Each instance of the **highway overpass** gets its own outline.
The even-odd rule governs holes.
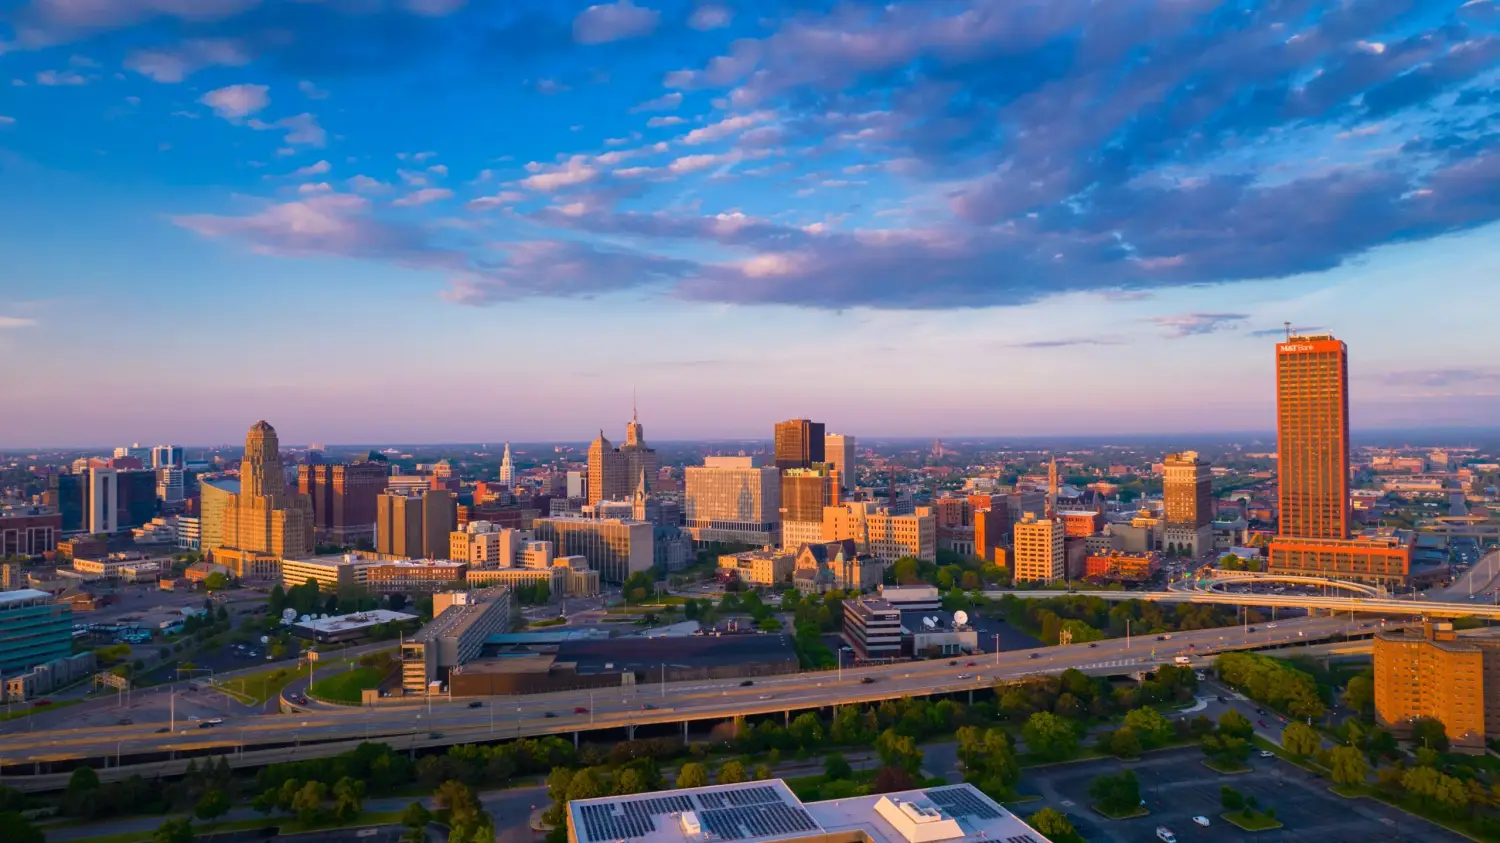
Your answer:
[[[1212,590],[1125,591],[1095,590],[1075,590],[1065,594],[1095,597],[1113,601],[1140,600],[1167,603],[1209,603],[1266,608],[1293,608],[1334,613],[1363,613],[1397,617],[1435,617],[1450,618],[1471,616],[1488,619],[1500,619],[1500,606],[1479,600],[1447,602],[1385,598],[1236,593]],[[984,592],[985,596],[993,600],[1008,594],[1024,600],[1063,596],[1064,592],[1052,591],[996,590]]]
[[[365,740],[383,741],[405,751],[521,736],[562,735],[578,742],[580,734],[599,732],[597,739],[620,740],[643,730],[649,735],[687,734],[691,725],[719,724],[739,715],[781,715],[788,720],[799,711],[912,696],[972,694],[1002,682],[1074,668],[1098,675],[1134,674],[1190,653],[1197,664],[1215,652],[1300,645],[1372,634],[1376,623],[1339,617],[1297,618],[1254,628],[1230,627],[1179,633],[1166,638],[1143,636],[1060,647],[768,677],[745,686],[740,679],[628,686],[603,691],[483,698],[481,708],[468,708],[471,699],[313,711],[242,718],[208,729],[193,722],[172,732],[153,724],[13,733],[0,742],[0,785],[35,791],[64,785],[68,770],[82,763],[95,767],[106,780],[137,773],[179,773],[192,757],[225,755],[233,767],[247,767],[337,754]]]

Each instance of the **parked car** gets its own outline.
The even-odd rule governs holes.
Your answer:
[[[1207,817],[1199,815],[1192,818],[1194,823],[1202,827],[1209,827],[1211,823]]]
[[[1267,750],[1262,750],[1259,754],[1261,758],[1272,758],[1276,757],[1274,752]]]

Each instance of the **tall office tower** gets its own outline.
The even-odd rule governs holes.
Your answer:
[[[151,449],[151,459],[150,466],[155,469],[168,468],[182,469],[184,465],[184,451],[180,446],[166,445],[159,445]]]
[[[587,471],[568,471],[566,475],[565,498],[585,498],[587,491]]]
[[[363,461],[350,464],[326,464],[304,465],[298,467],[298,492],[311,498],[316,532],[319,540],[341,545],[352,545],[362,541],[374,543],[377,514],[376,499],[384,490],[388,481],[388,465],[382,462]]]
[[[626,441],[619,449],[625,472],[626,496],[644,482],[648,493],[655,491],[658,480],[659,461],[656,451],[648,446],[644,438],[643,426],[639,422],[637,416],[633,413],[632,420],[626,427]]]
[[[158,513],[157,476],[155,471],[148,469],[133,469],[129,470],[117,470],[118,524],[119,530],[130,530],[150,522]]]
[[[449,535],[457,528],[457,503],[455,494],[447,490],[433,490],[425,493],[422,498],[422,557],[429,559],[447,559],[449,554]]]
[[[838,472],[841,489],[846,492],[852,491],[857,485],[855,452],[856,448],[856,438],[852,435],[829,433],[824,436],[826,462]]]
[[[796,549],[805,543],[814,544],[823,541],[823,508],[839,504],[839,474],[824,462],[812,467],[789,469],[782,473],[780,488],[781,542],[784,548]]]
[[[1380,582],[1404,582],[1410,573],[1411,548],[1407,542],[1398,538],[1350,539],[1348,378],[1346,344],[1329,335],[1290,336],[1276,347],[1279,511],[1278,535],[1270,546],[1270,569],[1277,573],[1310,572]]]
[[[1191,450],[1166,455],[1163,465],[1164,513],[1165,518],[1164,539],[1168,550],[1195,557],[1212,550],[1213,493],[1210,463]]]
[[[803,419],[792,419],[775,424],[774,438],[774,459],[776,468],[781,469],[810,467],[814,463],[825,462],[825,435],[824,424]]]
[[[377,499],[376,546],[377,553],[408,558],[421,558],[423,549],[423,524],[422,497],[415,495],[393,494],[380,494]]]
[[[500,483],[510,488],[514,489],[515,485],[515,469],[509,443],[507,442],[505,446],[501,465],[500,465],[498,478]]]
[[[88,470],[78,472],[53,474],[49,479],[48,504],[58,507],[62,519],[61,530],[65,533],[71,533],[85,529],[88,524],[89,503],[88,498],[89,477]]]
[[[684,515],[686,531],[698,542],[721,541],[761,546],[778,544],[780,522],[780,473],[776,468],[756,466],[752,457],[707,457],[704,466],[690,466],[685,469]]]
[[[1037,582],[1048,584],[1064,579],[1066,558],[1063,524],[1053,519],[1038,519],[1030,512],[1022,520],[1014,525],[1013,575],[1016,582]]]
[[[1346,538],[1349,533],[1349,493],[1347,348],[1344,343],[1325,335],[1291,338],[1277,348],[1278,473],[1279,477],[1279,534],[1304,538]]]
[[[223,554],[238,577],[267,576],[279,573],[279,560],[305,558],[313,554],[315,527],[311,500],[307,495],[289,492],[285,470],[279,451],[279,440],[273,427],[263,420],[253,425],[247,435],[245,453],[240,469],[240,483],[233,505],[225,509],[222,542]]]
[[[180,503],[184,498],[184,478],[182,469],[167,465],[155,469],[156,479],[156,495],[159,501],[165,504]]]
[[[87,528],[91,534],[111,534],[118,531],[119,500],[118,489],[118,473],[116,469],[95,467],[88,470]]]
[[[225,545],[224,538],[226,525],[229,519],[229,511],[237,506],[239,486],[238,480],[217,477],[200,480],[200,550],[207,556]]]
[[[625,461],[618,450],[612,446],[601,430],[599,436],[590,446],[588,454],[588,503],[594,505],[603,500],[620,500],[628,496],[630,489]]]

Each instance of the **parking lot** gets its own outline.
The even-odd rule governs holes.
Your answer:
[[[1133,762],[1104,759],[1027,769],[1021,781],[1021,792],[1041,794],[1042,799],[1017,806],[1024,816],[1049,806],[1067,814],[1079,832],[1091,842],[1142,843],[1156,840],[1155,828],[1166,825],[1182,843],[1197,841],[1318,841],[1322,843],[1368,843],[1380,841],[1463,843],[1467,838],[1371,799],[1345,799],[1327,791],[1328,783],[1282,760],[1253,757],[1251,772],[1233,775],[1220,774],[1202,764],[1202,750],[1190,748],[1153,753]],[[1135,770],[1150,815],[1128,820],[1109,820],[1091,810],[1088,790],[1095,776],[1120,773],[1124,769]],[[1272,806],[1283,828],[1255,833],[1244,832],[1221,819],[1220,787],[1226,785],[1257,799],[1261,807]],[[1193,823],[1193,816],[1206,816],[1211,824],[1207,829]]]

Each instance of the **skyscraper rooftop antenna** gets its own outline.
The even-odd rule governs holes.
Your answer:
[[[633,421],[638,421],[638,399],[636,387],[633,384],[632,391],[632,417]]]
[[[1290,340],[1292,335],[1292,326],[1289,321],[1285,321],[1284,323],[1286,334],[1287,339]]]

